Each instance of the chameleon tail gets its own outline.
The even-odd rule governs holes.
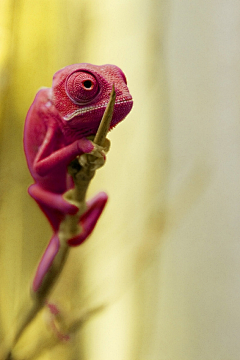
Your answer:
[[[49,243],[41,259],[36,272],[33,282],[32,288],[34,292],[38,291],[41,285],[45,275],[48,271],[55,257],[59,250],[60,246],[60,242],[57,234],[54,234]]]

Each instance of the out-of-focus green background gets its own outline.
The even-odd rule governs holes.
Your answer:
[[[134,108],[126,120],[109,135],[112,145],[106,165],[97,174],[91,186],[89,196],[100,190],[107,190],[110,201],[94,233],[85,244],[73,251],[63,275],[52,297],[65,314],[85,313],[99,307],[104,307],[84,323],[70,344],[59,344],[44,351],[44,336],[48,337],[49,330],[45,330],[46,316],[41,315],[16,351],[16,359],[31,359],[39,335],[42,340],[36,359],[137,360],[239,360],[240,348],[239,336],[240,330],[240,123],[240,3],[235,0],[181,0],[119,0],[37,0],[1,0],[0,5],[0,284],[0,344],[16,325],[16,317],[23,305],[30,306],[29,286],[38,260],[51,235],[50,227],[32,199],[27,195],[27,188],[31,183],[22,148],[22,134],[26,113],[39,87],[50,86],[53,74],[64,66],[79,62],[98,64],[112,63],[118,65],[126,73],[128,84],[134,99]]]

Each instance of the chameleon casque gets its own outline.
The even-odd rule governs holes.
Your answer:
[[[25,123],[24,136],[24,149],[29,169],[35,183],[30,186],[28,190],[48,219],[54,232],[47,249],[39,265],[44,264],[44,268],[49,268],[59,248],[58,230],[61,222],[67,214],[74,214],[78,213],[78,207],[64,198],[63,194],[74,186],[72,179],[67,170],[68,164],[81,154],[98,152],[103,157],[102,148],[96,146],[87,138],[96,134],[100,122],[109,99],[113,83],[115,87],[116,97],[113,116],[110,125],[110,130],[126,117],[133,105],[133,101],[128,89],[125,75],[116,65],[105,65],[99,66],[83,63],[68,66],[60,70],[54,75],[52,87],[40,89],[35,98],[28,112]],[[68,246],[76,246],[80,244],[87,238],[94,228],[107,200],[107,193],[101,192],[87,203],[87,209],[80,219],[82,232],[77,236],[68,240]],[[36,275],[34,287],[35,292],[40,285],[43,275]]]

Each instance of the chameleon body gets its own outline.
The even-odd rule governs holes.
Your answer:
[[[80,155],[97,151],[104,156],[87,137],[95,135],[109,99],[113,83],[115,87],[116,97],[113,116],[110,125],[110,129],[122,121],[132,108],[133,102],[127,86],[126,78],[123,73],[117,66],[111,65],[98,66],[84,63],[67,66],[56,73],[53,78],[52,88],[43,88],[39,90],[27,114],[24,131],[24,149],[29,169],[34,181],[28,190],[48,219],[54,232],[47,249],[39,265],[41,273],[41,267],[48,268],[51,264],[59,248],[58,230],[61,223],[67,214],[75,214],[79,211],[77,205],[69,202],[63,197],[64,193],[73,187],[73,181],[67,170],[68,164]],[[82,232],[77,237],[68,240],[69,246],[75,246],[80,244],[87,238],[94,228],[107,200],[107,194],[102,192],[86,203],[86,211],[80,219]],[[42,280],[42,276],[33,285],[34,291],[38,289]]]

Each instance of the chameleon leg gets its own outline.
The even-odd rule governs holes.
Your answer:
[[[94,198],[87,202],[87,208],[86,212],[82,215],[80,219],[80,223],[82,230],[81,234],[75,237],[68,240],[68,246],[78,246],[90,235],[94,228],[106,204],[108,197],[106,193],[102,192],[97,194]],[[38,291],[38,290],[41,285],[43,280],[60,248],[60,241],[56,232],[51,239],[41,259],[37,269],[36,274],[34,278],[32,287],[34,292]],[[47,207],[40,205],[42,208]],[[57,194],[53,194],[54,196]]]
[[[44,205],[54,210],[57,210],[64,214],[71,214],[73,215],[77,213],[78,209],[78,207],[73,204],[70,203],[62,197],[62,194],[54,193],[51,192],[44,189],[37,184],[32,184],[28,189],[29,194],[36,200],[38,204]]]
[[[94,197],[94,198],[87,202],[87,207],[88,207],[85,213],[81,216],[80,221],[80,225],[82,229],[82,230],[81,234],[75,237],[68,240],[68,245],[71,246],[77,246],[79,245],[90,235],[94,228],[105,206],[108,199],[107,193],[101,192]]]
[[[42,282],[45,275],[49,269],[55,257],[59,250],[60,246],[60,242],[58,237],[57,234],[54,234],[49,243],[41,259],[36,272],[33,282],[32,288],[35,293],[39,288],[40,287]]]
[[[94,228],[106,204],[108,197],[106,193],[102,192],[97,194],[94,198],[87,202],[87,208],[86,212],[82,215],[80,219],[80,223],[82,230],[81,234],[75,237],[68,240],[68,246],[78,246],[90,235]],[[51,239],[41,259],[36,272],[34,279],[32,289],[36,292],[40,287],[42,282],[45,275],[48,271],[55,257],[59,250],[60,246],[60,241],[56,232]]]

